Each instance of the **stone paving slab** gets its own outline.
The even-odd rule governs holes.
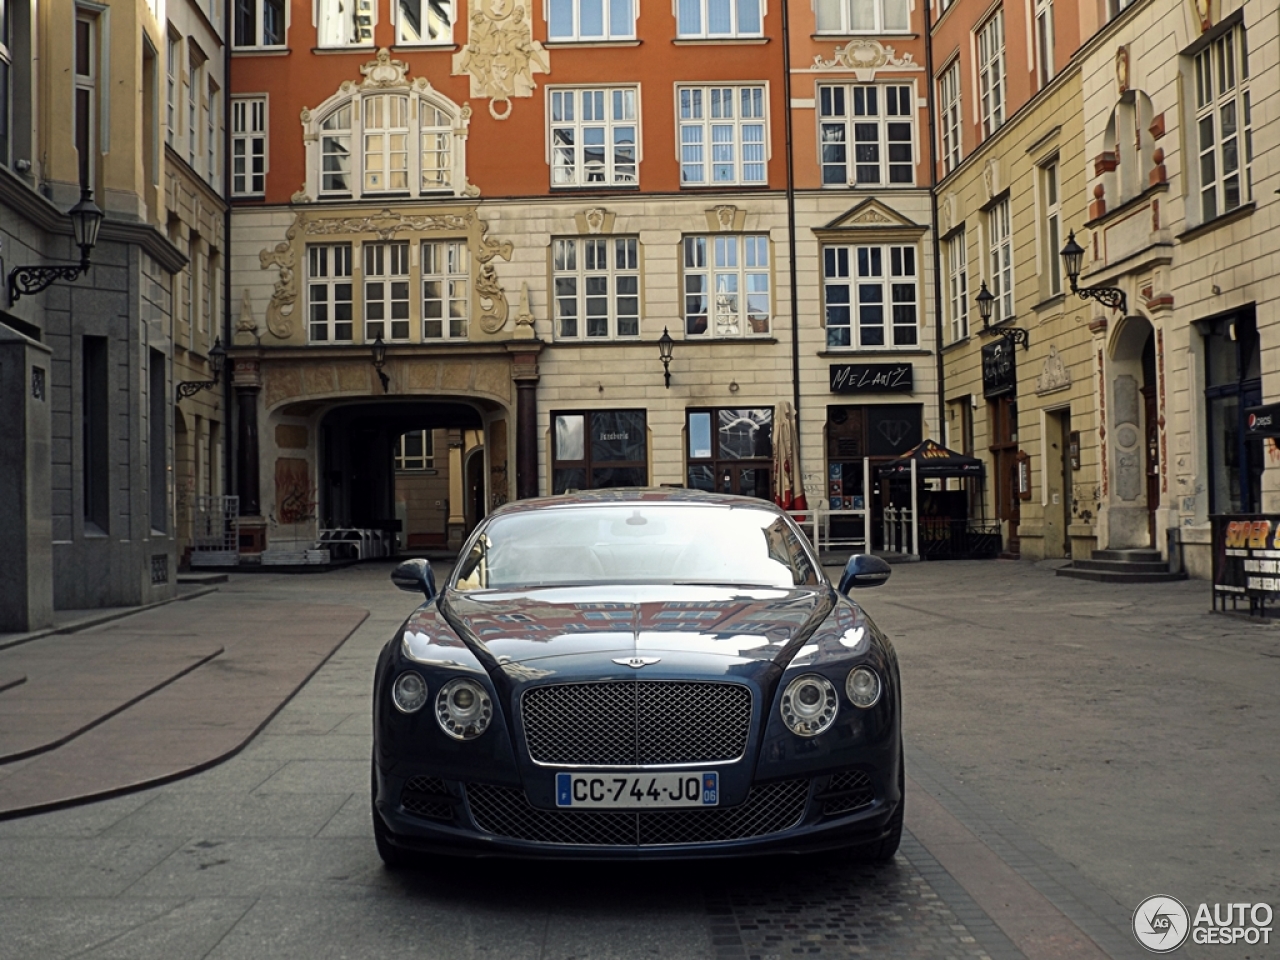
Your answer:
[[[243,596],[213,594],[190,602],[156,608],[94,628],[89,634],[38,640],[6,653],[43,678],[0,694],[0,725],[7,709],[28,719],[0,736],[0,749],[13,749],[40,739],[39,725],[30,718],[47,717],[52,732],[71,730],[87,716],[95,719],[55,749],[24,760],[21,767],[0,778],[0,818],[114,794],[173,779],[213,765],[244,746],[369,615],[364,608],[346,605],[286,602]],[[59,682],[83,699],[51,699]],[[153,681],[178,667],[178,673],[156,686]],[[87,698],[97,680],[104,697]],[[216,656],[208,651],[217,638]],[[16,697],[29,687],[31,696]]]

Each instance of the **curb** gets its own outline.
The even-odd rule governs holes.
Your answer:
[[[0,640],[0,650],[4,650],[53,635],[76,633],[85,629],[124,618],[173,603],[194,599],[218,591],[216,585],[194,590],[188,593],[152,603],[103,614],[94,614],[66,625],[47,628],[18,636],[15,640]]]

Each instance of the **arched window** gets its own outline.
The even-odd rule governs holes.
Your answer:
[[[308,164],[306,195],[311,199],[354,199],[364,197],[414,197],[476,195],[465,179],[465,141],[470,109],[456,105],[421,77],[410,80],[405,76],[406,64],[391,60],[383,49],[375,60],[360,69],[366,78],[360,83],[344,82],[337,93],[313,110],[304,110],[302,117]]]

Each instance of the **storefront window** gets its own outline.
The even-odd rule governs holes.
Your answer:
[[[1263,439],[1247,437],[1244,410],[1262,402],[1259,343],[1254,312],[1250,309],[1240,314],[1200,323],[1205,340],[1206,376],[1206,419],[1208,428],[1209,508],[1211,513],[1249,513],[1259,511],[1261,504],[1261,477],[1264,467]]]
[[[693,410],[687,412],[688,456],[687,485],[695,489],[772,499],[772,407],[758,408],[720,408]]]
[[[553,412],[553,493],[558,494],[575,490],[630,486],[646,486],[648,482],[646,416],[644,410]]]

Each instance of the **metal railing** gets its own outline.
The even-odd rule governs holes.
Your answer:
[[[239,496],[196,496],[193,520],[191,564],[195,566],[234,566],[239,564]]]

